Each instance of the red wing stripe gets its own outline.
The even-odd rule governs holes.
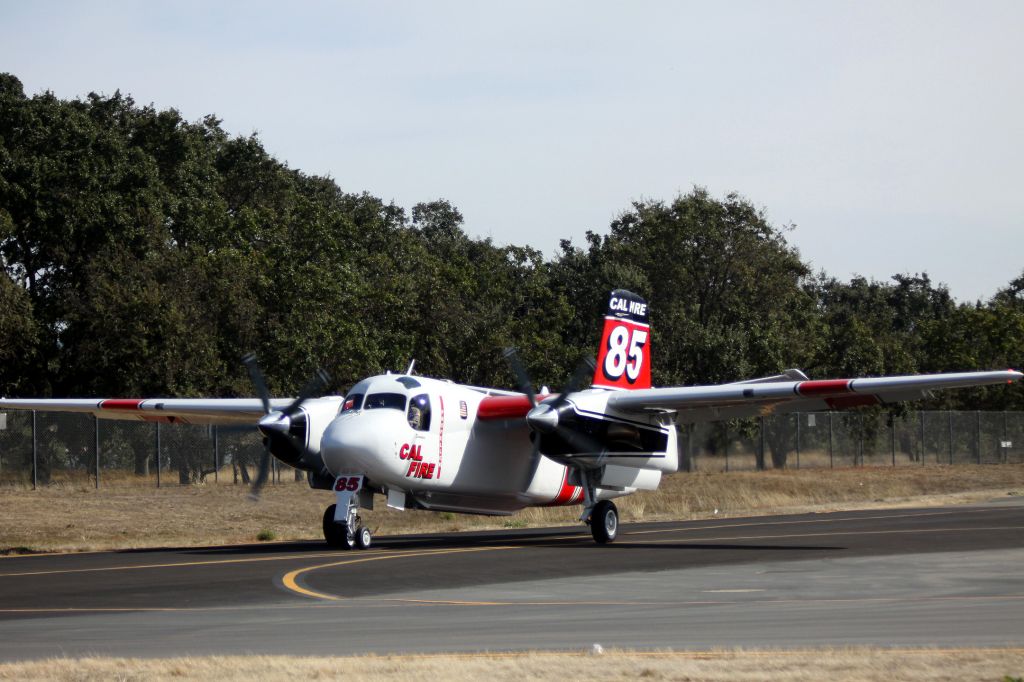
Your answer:
[[[142,399],[108,399],[100,402],[99,406],[101,409],[120,410],[140,410],[141,408]]]
[[[828,380],[806,381],[800,382],[796,387],[796,391],[799,395],[807,397],[834,395],[852,392],[851,380],[847,379],[839,379],[837,380]]]
[[[484,420],[520,418],[525,417],[532,407],[530,401],[526,395],[514,395],[512,396],[489,396],[482,399],[477,409],[477,419]],[[539,395],[535,397],[540,400],[550,397],[549,395]]]

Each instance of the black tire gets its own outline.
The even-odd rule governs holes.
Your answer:
[[[370,529],[364,526],[359,526],[356,531],[355,536],[355,542],[357,547],[364,550],[369,548],[372,543],[372,535]]]
[[[349,549],[354,546],[355,540],[349,535],[347,524],[339,523],[334,520],[336,505],[332,504],[325,510],[323,518],[323,531],[324,539],[330,547]]]
[[[590,525],[593,538],[599,544],[607,544],[614,541],[618,531],[619,519],[616,506],[611,501],[605,500],[597,503],[592,511]]]

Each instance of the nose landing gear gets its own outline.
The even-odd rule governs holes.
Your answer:
[[[322,524],[324,539],[330,547],[349,549],[356,547],[363,549],[369,548],[372,542],[372,535],[370,529],[364,526],[358,512],[359,507],[356,494],[363,487],[363,475],[346,475],[337,477],[334,486],[337,502],[329,506],[325,511]]]
[[[370,529],[362,524],[361,518],[355,514],[351,521],[339,522],[335,520],[337,504],[331,504],[325,511],[323,517],[323,536],[328,545],[335,548],[348,549],[356,548],[367,549],[372,545],[372,534]]]

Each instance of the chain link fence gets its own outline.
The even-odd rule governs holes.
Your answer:
[[[0,485],[31,487],[62,485],[106,487],[175,485],[201,482],[211,484],[247,484],[255,478],[264,449],[261,436],[255,428],[180,425],[127,421],[99,420],[88,415],[63,413],[19,411],[0,413]],[[303,473],[274,459],[269,483],[306,481]]]
[[[1024,412],[911,411],[903,413],[848,412],[811,412],[723,422],[701,423],[680,427],[680,469],[695,471],[735,471],[780,468],[833,468],[863,466],[907,466],[929,464],[987,464],[1024,463]]]
[[[693,424],[679,428],[680,469],[694,471],[737,471],[779,468],[833,468],[863,466],[908,466],[930,464],[985,464],[1024,463],[1024,412],[981,412],[921,411],[901,413],[846,412],[809,412],[743,420]],[[0,484],[35,487],[47,485],[89,485],[100,487],[205,483],[222,484],[247,484],[255,477],[263,450],[262,439],[256,429],[99,420],[87,415],[45,412],[0,412]],[[305,481],[302,473],[273,459],[272,482]]]

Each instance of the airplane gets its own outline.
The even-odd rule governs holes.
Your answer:
[[[320,396],[329,378],[320,370],[295,399],[270,399],[254,355],[243,357],[259,399],[0,399],[0,408],[88,413],[98,418],[173,423],[255,426],[263,436],[267,452],[289,465],[306,471],[310,488],[334,491],[335,502],[326,508],[322,525],[325,542],[337,548],[368,548],[373,540],[358,511],[373,508],[375,494],[384,495],[387,507],[506,516],[529,506],[578,506],[597,544],[611,543],[618,534],[619,518],[614,499],[642,490],[656,490],[663,475],[679,470],[676,425],[805,411],[838,410],[923,398],[933,390],[1013,383],[1024,375],[1013,370],[867,378],[812,380],[795,368],[778,375],[719,385],[652,388],[650,309],[643,297],[620,288],[609,295],[597,360],[582,362],[561,392],[535,391],[515,349],[503,352],[517,380],[517,391],[464,385],[414,374],[412,363],[406,373],[372,376],[356,383],[344,396]],[[268,474],[269,454],[264,457],[253,491],[256,495]]]

